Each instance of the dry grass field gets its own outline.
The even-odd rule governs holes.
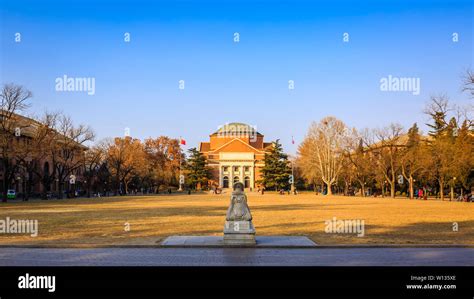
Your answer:
[[[311,194],[301,194],[297,196],[270,194],[263,195],[251,193],[248,200],[258,235],[306,235],[319,244],[474,244],[474,203],[409,200],[404,198],[394,199],[386,198],[328,197]],[[0,220],[10,219],[37,219],[39,223],[39,234],[36,238],[28,235],[0,234],[0,245],[60,245],[64,246],[115,245],[152,245],[169,235],[222,235],[224,219],[229,200],[229,195],[192,194],[194,195],[170,195],[53,200],[43,201],[0,203]],[[325,221],[333,218],[342,219],[359,219],[365,221],[365,237],[358,237],[353,234],[325,234]],[[453,221],[459,224],[459,231],[453,232]],[[130,223],[130,231],[125,231],[125,223]]]

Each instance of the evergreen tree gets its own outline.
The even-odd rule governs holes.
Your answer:
[[[211,175],[210,170],[207,166],[207,164],[205,156],[195,148],[188,149],[190,155],[186,162],[185,169],[187,173],[187,181],[190,186],[194,189],[201,187],[206,186]]]
[[[445,131],[446,131],[447,138],[448,138],[450,142],[454,143],[455,140],[458,133],[458,125],[456,119],[453,117],[452,117],[449,122],[447,126]]]
[[[455,151],[454,144],[457,133],[457,123],[454,117],[447,121],[449,104],[447,99],[443,98],[438,99],[434,98],[426,113],[431,117],[433,122],[426,124],[433,129],[428,133],[432,137],[428,144],[430,152],[430,165],[426,168],[430,170],[432,177],[436,179],[438,183],[438,190],[441,200],[444,200],[444,189],[447,183],[452,183],[456,168],[455,163]]]
[[[267,153],[265,155],[264,161],[265,165],[262,169],[262,179],[260,182],[266,188],[273,188],[276,190],[289,188],[289,176],[291,173],[291,169],[289,165],[288,157],[283,151],[282,146],[277,139],[271,150]]]
[[[437,137],[443,134],[443,132],[447,129],[447,125],[446,120],[447,115],[446,111],[439,109],[441,110],[435,111],[431,114],[431,115],[433,122],[434,123],[427,123],[426,125],[432,129],[429,131],[429,135],[430,135],[436,138]]]
[[[419,127],[418,129],[417,123],[414,123],[412,127],[408,130],[408,140],[406,146],[410,149],[414,147],[419,145],[421,137],[419,131]]]

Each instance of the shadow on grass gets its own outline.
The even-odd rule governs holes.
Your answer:
[[[11,212],[6,210],[0,210],[0,218],[5,217],[15,218],[14,217],[23,219],[26,214],[29,218],[39,216],[42,218],[57,218],[70,216],[74,218],[80,217],[84,217],[84,219],[92,219],[97,217],[105,219],[114,219],[118,218],[122,219],[128,215],[126,214],[136,217],[141,217],[140,214],[144,217],[151,217],[189,216],[190,215],[198,217],[213,216],[220,216],[225,217],[227,207],[211,206],[200,206],[182,207],[168,207],[164,206],[156,207],[145,207],[147,206],[133,207],[128,206],[120,207],[109,207],[105,210],[74,210],[75,206],[71,206],[71,211],[66,210],[64,211],[60,210],[52,212],[48,210],[54,210],[54,206],[48,206],[44,212],[39,209],[32,211],[25,212],[22,210],[16,210]],[[65,208],[63,205],[61,208]]]
[[[309,236],[318,243],[323,244],[335,243],[336,244],[351,243],[364,244],[449,244],[457,245],[470,244],[474,245],[474,221],[462,221],[458,222],[458,231],[453,231],[453,222],[420,222],[397,227],[389,227],[377,225],[364,224],[364,237],[357,237],[357,233],[325,233],[325,221],[314,221],[313,222],[285,223],[260,226],[256,226],[257,233],[264,231],[285,231],[284,235],[304,235]],[[311,231],[311,227],[315,227],[319,227]],[[377,231],[384,230],[380,232]]]
[[[355,234],[325,233],[324,224],[319,221],[314,222],[292,223],[285,223],[261,226],[256,225],[257,235],[284,235],[307,236],[319,244],[327,244],[392,245],[427,245],[448,244],[455,245],[474,244],[474,221],[459,221],[459,231],[455,232],[452,228],[452,222],[435,223],[431,222],[423,222],[392,228],[374,225],[365,225],[365,236],[359,237]],[[110,233],[104,236],[84,231],[69,237],[59,235],[48,240],[32,238],[18,240],[12,236],[11,244],[20,245],[72,245],[99,245],[103,244],[126,245],[139,245],[146,244],[151,245],[168,236],[175,235],[201,235],[205,236],[221,234],[223,229],[223,225],[216,225],[215,229],[186,228],[181,227],[171,232],[167,229],[166,233],[161,232],[159,224],[153,225],[146,229],[132,229],[128,234],[120,231]],[[304,228],[304,226],[321,226],[314,232]],[[376,232],[381,229],[386,230],[382,232]],[[273,233],[266,233],[269,229]],[[3,242],[4,246],[10,243]]]

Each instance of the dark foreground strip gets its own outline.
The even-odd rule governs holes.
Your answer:
[[[470,267],[298,267],[132,267],[0,267],[0,299],[15,298],[116,298],[120,297],[133,298],[271,298],[277,297],[290,298],[420,298],[424,297],[437,298],[474,298],[474,268]],[[27,275],[31,277],[55,276],[55,292],[50,292],[46,289],[18,289],[19,277]],[[439,289],[432,286],[442,285]]]

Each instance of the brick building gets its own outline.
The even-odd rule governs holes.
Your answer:
[[[241,123],[230,123],[223,126],[218,130],[210,135],[210,142],[200,142],[199,150],[207,158],[208,164],[212,171],[213,183],[221,188],[232,188],[234,183],[238,182],[242,182],[246,188],[253,188],[258,187],[256,183],[261,177],[261,169],[264,165],[264,156],[266,151],[273,146],[273,142],[264,142],[264,135],[258,132],[251,126]]]
[[[10,179],[6,178],[4,161],[0,158],[0,198],[5,189],[5,182],[9,189],[13,189],[19,194],[27,192],[33,196],[37,196],[41,193],[46,192],[58,192],[58,185],[61,184],[63,190],[67,190],[69,185],[69,180],[61,181],[54,175],[54,163],[49,149],[44,153],[38,152],[40,149],[34,147],[33,139],[37,137],[38,130],[42,129],[42,124],[35,120],[21,115],[15,114],[8,118],[4,112],[0,110],[0,120],[2,124],[0,131],[1,136],[0,141],[0,156],[3,156],[2,151],[3,143],[7,142],[12,143],[7,147],[11,152],[7,155],[13,168],[14,177]],[[82,159],[87,147],[72,141],[70,141],[71,147],[66,148],[62,147],[57,148],[74,153],[74,161],[78,161]],[[70,174],[76,177],[76,187],[81,188],[83,179],[82,175],[84,171],[84,167],[79,167]],[[56,160],[61,160],[62,153],[57,153]],[[9,134],[15,136],[12,138],[5,138],[4,134]],[[26,162],[29,166],[28,168],[24,167]],[[7,132],[1,128],[8,128]],[[24,162],[19,162],[21,157]],[[60,140],[66,140],[63,136]],[[48,181],[44,178],[50,178]]]

